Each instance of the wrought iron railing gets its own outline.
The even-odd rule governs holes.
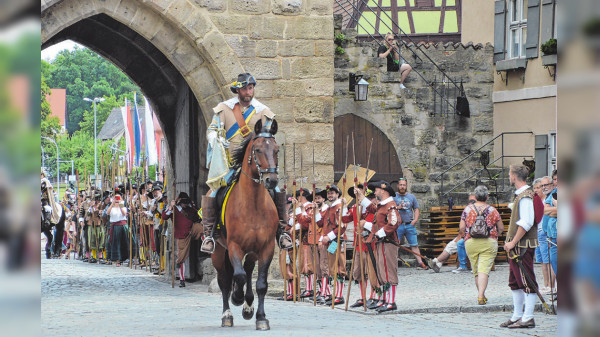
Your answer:
[[[418,55],[417,51],[421,53],[428,62],[431,63],[438,73],[432,72],[427,79],[426,75],[404,58],[405,61],[412,66],[413,70],[434,92],[434,97],[439,98],[439,102],[447,104],[447,108],[440,109],[444,111],[451,111],[458,114],[463,114],[464,112],[457,109],[464,109],[457,104],[457,96],[451,97],[448,93],[457,93],[466,99],[466,96],[463,87],[450,77],[425,51],[421,46],[410,38],[399,26],[383,9],[376,1],[372,2],[377,6],[380,11],[385,14],[394,27],[398,29],[399,34],[393,34],[396,36],[400,36],[406,49],[410,52],[417,65],[423,64],[423,59]],[[376,20],[379,19],[380,24],[383,24],[391,33],[395,30],[379,17],[380,16],[367,4],[367,0],[335,0],[342,10],[356,23],[357,27],[361,27],[368,36],[380,46],[385,45],[372,35],[359,21],[362,13],[360,8],[367,9],[375,15]],[[345,8],[340,1],[346,2],[352,6],[352,14]],[[364,21],[370,25],[376,33],[373,34],[379,34],[373,23],[372,23],[364,17]],[[393,46],[394,50],[400,54],[399,46]],[[441,87],[438,84],[443,82],[445,86]],[[412,45],[406,43],[405,41],[409,41]],[[468,103],[466,107],[468,110]]]
[[[500,185],[503,189],[506,185],[505,176],[505,158],[520,158],[533,157],[528,154],[523,155],[505,154],[504,140],[506,135],[520,135],[529,134],[533,135],[533,132],[529,131],[518,131],[516,132],[503,132],[493,138],[466,156],[456,163],[452,165],[434,178],[435,181],[441,183],[439,195],[440,201],[461,186],[474,177],[480,174],[489,167],[494,165],[499,162],[501,171],[500,177],[501,183]],[[500,152],[500,156],[489,162],[481,168],[477,170],[468,177],[446,190],[444,185],[445,175],[455,168],[474,156],[486,152],[489,154],[490,150],[483,150],[489,146],[493,146],[496,140],[500,139],[500,143],[501,147]],[[498,187],[497,182],[495,187]]]

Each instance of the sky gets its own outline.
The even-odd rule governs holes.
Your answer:
[[[41,51],[41,59],[49,62],[54,60],[57,54],[61,51],[65,49],[72,50],[77,46],[81,48],[85,48],[85,46],[79,44],[73,41],[69,40],[64,41],[59,43],[51,46]]]

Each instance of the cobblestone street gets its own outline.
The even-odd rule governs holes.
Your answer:
[[[344,312],[343,306],[335,310],[324,307],[313,307],[312,302],[287,303],[268,297],[265,301],[266,314],[271,326],[271,332],[256,332],[254,319],[246,322],[241,316],[241,307],[231,307],[234,314],[234,328],[221,328],[221,294],[209,293],[206,285],[188,282],[186,288],[173,288],[163,279],[141,270],[103,265],[94,265],[71,260],[42,260],[41,271],[42,336],[142,336],[221,335],[267,336],[276,335],[313,336],[320,333],[348,336],[388,334],[392,335],[431,336],[543,336],[555,335],[556,317],[536,312],[536,329],[512,331],[499,328],[498,324],[509,317],[509,313],[496,311],[494,305],[508,305],[510,293],[506,285],[506,267],[500,267],[492,274],[489,295],[491,304],[486,306],[469,306],[475,296],[471,274],[452,274],[446,266],[440,274],[400,267],[401,283],[397,301],[399,308],[397,313],[377,316],[360,311]]]

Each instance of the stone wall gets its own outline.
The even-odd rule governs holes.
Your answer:
[[[374,42],[355,42],[356,30],[346,30],[342,32],[350,39],[344,46],[345,54],[335,57],[334,117],[352,113],[367,120],[382,130],[395,147],[405,175],[409,180],[409,190],[417,196],[423,209],[439,205],[438,193],[441,185],[433,180],[435,176],[454,164],[492,138],[493,128],[493,117],[492,94],[493,80],[492,65],[493,47],[489,45],[441,44],[421,45],[426,53],[452,78],[462,78],[470,106],[471,119],[453,115],[445,116],[433,115],[433,90],[414,71],[419,71],[427,78],[432,78],[435,71],[433,66],[422,54],[423,64],[415,65],[405,47],[401,53],[414,68],[405,83],[407,89],[399,89],[400,73],[386,73],[386,60],[377,57],[378,44]],[[355,103],[353,93],[348,93],[348,80],[350,71],[361,75],[370,83],[368,101]],[[475,169],[479,156],[464,163],[449,173],[445,186],[468,177]],[[457,202],[465,200],[466,196],[459,196]]]

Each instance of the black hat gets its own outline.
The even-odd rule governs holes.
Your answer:
[[[245,87],[250,84],[254,84],[256,87],[256,81],[253,76],[249,73],[243,73],[238,75],[238,77],[237,81],[233,82],[230,87],[230,89],[233,93],[237,93],[237,89],[240,89]]]
[[[149,178],[146,182],[146,184],[154,184],[152,180],[150,179]]]
[[[327,190],[325,189],[316,188],[316,192],[315,195],[318,195],[325,199],[326,199]]]
[[[305,188],[301,188],[297,190],[295,196],[297,198],[301,195],[305,197],[306,197],[311,193]]]
[[[161,185],[157,184],[155,184],[154,186],[153,184],[152,192],[156,190],[160,190],[162,192],[163,189]]]
[[[146,185],[147,184],[143,183],[139,186],[138,191],[141,193],[144,188],[145,190]]]
[[[334,184],[330,185],[328,185],[325,190],[326,190],[325,194],[325,196],[328,191],[332,190],[336,192],[340,195],[342,194],[341,190]]]
[[[101,195],[100,191],[96,191],[96,193],[94,193],[94,200],[99,201],[101,200],[102,194]]]
[[[382,180],[380,181],[372,182],[368,184],[368,188],[374,191],[375,191],[375,188],[379,188],[384,190],[388,192],[391,195],[389,196],[394,196],[395,194],[395,192],[391,186],[391,184],[386,181]]]
[[[104,191],[102,195],[102,198],[103,200],[109,197],[110,195],[110,191]]]
[[[355,198],[356,198],[354,191],[354,185],[347,190],[348,195],[354,199]],[[356,187],[360,189],[363,189],[363,184],[358,184]]]
[[[179,202],[180,201],[190,203],[191,201],[190,197],[189,196],[186,192],[180,192],[177,198]]]

